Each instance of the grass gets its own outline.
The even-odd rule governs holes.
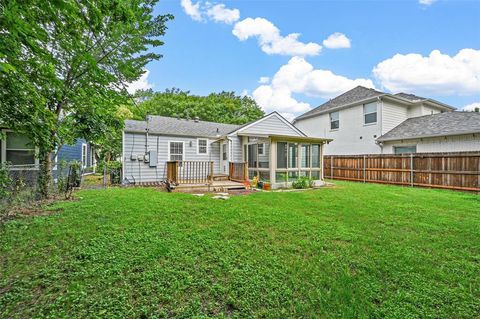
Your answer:
[[[336,182],[337,187],[311,191],[284,193],[263,193],[234,197],[227,201],[189,195],[164,193],[148,188],[89,190],[78,192],[79,201],[58,203],[48,209],[59,210],[56,214],[12,220],[0,226],[0,317],[97,318],[217,317],[315,318],[472,318],[480,316],[480,199],[478,195],[439,190],[417,189],[368,184]]]

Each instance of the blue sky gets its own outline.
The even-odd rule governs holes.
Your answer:
[[[155,91],[175,87],[202,95],[224,90],[251,95],[266,112],[276,110],[291,118],[359,84],[394,93],[403,91],[433,98],[459,108],[480,102],[480,1],[431,0],[377,1],[231,1],[159,0],[155,13],[172,13],[176,18],[169,23],[164,46],[154,49],[165,57],[149,64],[145,76],[131,88],[152,86]]]

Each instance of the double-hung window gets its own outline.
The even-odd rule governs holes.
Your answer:
[[[374,103],[364,104],[363,109],[364,120],[364,124],[373,124],[377,122],[377,104],[376,102],[372,102]]]
[[[6,131],[5,156],[5,161],[13,165],[23,165],[36,164],[37,162],[35,156],[35,148],[32,144],[28,137],[22,134]]]
[[[208,154],[208,140],[206,139],[197,139],[197,154]]]
[[[172,161],[183,161],[184,151],[184,142],[169,142],[169,160]]]
[[[334,130],[339,129],[339,111],[335,112],[330,113],[330,124],[331,130]]]

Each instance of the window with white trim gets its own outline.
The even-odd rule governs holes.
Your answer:
[[[339,129],[339,111],[335,112],[330,113],[330,124],[331,130],[334,130]]]
[[[184,153],[184,142],[169,142],[169,160],[172,161],[183,161]]]
[[[264,151],[265,147],[265,144],[263,143],[259,143],[258,146],[258,155],[265,155]]]
[[[208,154],[208,140],[206,139],[197,139],[197,154]]]
[[[5,152],[5,161],[10,163],[12,165],[23,165],[36,164],[37,162],[35,157],[35,153],[36,149],[32,144],[29,138],[22,134],[6,131]]]
[[[83,168],[87,167],[87,144],[82,144],[82,152],[81,156],[82,166]]]
[[[377,104],[376,102],[372,102],[374,103],[364,104],[363,108],[364,120],[364,124],[373,124],[377,122]]]

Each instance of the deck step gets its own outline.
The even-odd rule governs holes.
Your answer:
[[[212,176],[212,180],[215,181],[228,181],[229,179],[229,175],[227,174],[215,174]]]

